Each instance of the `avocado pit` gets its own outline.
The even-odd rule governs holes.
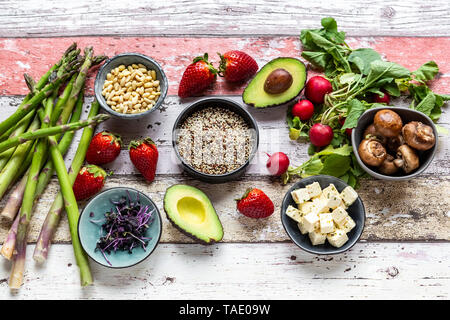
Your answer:
[[[271,94],[279,94],[284,92],[290,88],[293,82],[293,78],[291,74],[286,70],[282,68],[278,68],[271,72],[266,79],[264,86],[264,92]]]

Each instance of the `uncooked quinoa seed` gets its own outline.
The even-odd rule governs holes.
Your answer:
[[[234,112],[224,108],[218,107],[207,107],[207,108],[197,111],[184,120],[180,126],[177,136],[177,148],[180,155],[184,160],[188,164],[196,170],[204,173],[216,175],[229,173],[241,167],[248,159],[252,151],[254,139],[253,131],[242,117]]]

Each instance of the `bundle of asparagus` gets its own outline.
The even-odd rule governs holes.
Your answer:
[[[13,222],[1,249],[0,253],[6,258],[13,261],[9,284],[10,288],[18,288],[22,285],[25,266],[28,227],[33,213],[33,207],[45,189],[55,171],[59,181],[61,191],[55,200],[44,222],[34,253],[34,260],[41,262],[46,260],[52,237],[60,219],[60,215],[64,208],[67,213],[75,258],[80,270],[81,285],[85,286],[93,283],[87,257],[80,244],[77,233],[78,207],[72,188],[75,178],[82,164],[96,124],[108,119],[108,115],[98,114],[99,106],[95,100],[92,104],[87,120],[80,120],[84,99],[84,86],[87,74],[91,67],[102,62],[107,57],[101,56],[94,56],[92,47],[85,48],[84,55],[80,55],[80,51],[74,42],[66,51],[58,62],[36,83],[29,75],[25,75],[25,80],[30,92],[14,113],[0,124],[0,200],[8,189],[12,189],[1,215]],[[70,147],[75,130],[84,129],[74,160],[68,174],[63,157]],[[58,96],[61,88],[63,92]]]

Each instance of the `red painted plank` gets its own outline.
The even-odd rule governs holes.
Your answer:
[[[169,79],[169,94],[177,94],[178,83],[185,68],[195,56],[208,52],[213,62],[217,65],[219,59],[215,52],[224,52],[231,49],[236,49],[245,51],[254,57],[260,66],[274,58],[281,56],[299,57],[301,46],[298,37],[210,38],[136,37],[80,37],[68,38],[0,38],[0,95],[10,95],[27,94],[27,88],[22,78],[24,71],[37,78],[46,71],[51,64],[56,61],[69,44],[75,41],[81,47],[93,44],[96,54],[105,54],[111,57],[118,53],[129,52],[139,52],[152,57],[161,63]],[[374,38],[355,38],[349,39],[349,43],[353,48],[362,47],[371,47],[383,54],[386,59],[397,62],[411,69],[415,69],[429,60],[434,60],[438,63],[441,73],[440,77],[433,85],[434,90],[440,93],[449,93],[450,81],[450,61],[447,53],[450,48],[450,38],[420,38],[376,37]],[[240,94],[244,85],[236,86],[229,85],[219,78],[217,83],[209,90],[208,94]],[[88,86],[91,94],[95,71],[90,74]]]

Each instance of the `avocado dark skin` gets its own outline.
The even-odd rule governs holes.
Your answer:
[[[183,234],[194,240],[195,242],[196,243],[204,245],[210,245],[220,242],[213,239],[211,237],[209,242],[207,242],[198,238],[192,234],[181,228],[173,221],[167,213],[165,210],[166,215],[172,226],[173,226],[179,231]]]

